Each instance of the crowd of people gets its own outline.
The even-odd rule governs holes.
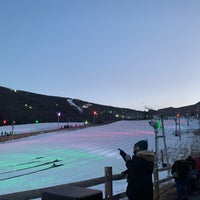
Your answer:
[[[10,132],[4,131],[3,131],[0,133],[0,137],[8,136],[13,135],[15,134],[11,131]]]
[[[186,158],[185,158],[183,154],[180,154],[177,159],[174,163],[171,168],[171,172],[174,178],[176,187],[177,196],[177,200],[188,200],[188,195],[193,193],[196,192],[200,192],[200,158],[198,157],[192,157],[191,155]]]

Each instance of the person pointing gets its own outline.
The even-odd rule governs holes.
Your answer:
[[[154,163],[155,157],[153,153],[147,150],[148,148],[148,142],[145,140],[141,140],[136,143],[133,148],[133,154],[132,158],[122,150],[120,148],[119,150],[121,155],[125,162],[127,169],[125,173],[127,173],[127,183],[126,194],[129,200],[153,200],[153,186],[152,175],[154,167]]]

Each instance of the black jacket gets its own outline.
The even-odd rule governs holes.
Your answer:
[[[175,177],[175,179],[180,180],[187,180],[188,178],[188,176],[190,168],[186,161],[184,160],[179,160],[175,161],[176,162],[172,165],[171,170],[172,176],[176,170],[177,174],[178,172],[178,177]]]
[[[126,190],[127,195],[130,200],[153,200],[153,186],[152,175],[154,167],[154,154],[148,151],[144,150],[143,151],[139,151],[135,156],[133,156],[131,160],[126,161],[127,171],[128,169],[128,175],[127,182],[128,180],[127,192]]]

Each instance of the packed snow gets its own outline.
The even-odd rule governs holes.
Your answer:
[[[148,140],[149,150],[155,151],[155,135],[153,127],[150,126],[148,120],[140,121],[119,121],[111,124],[99,126],[87,127],[77,130],[65,129],[58,131],[38,135],[27,138],[0,143],[1,160],[0,165],[0,194],[5,194],[58,185],[85,180],[91,179],[104,176],[104,167],[111,166],[113,170],[113,174],[118,174],[126,169],[124,162],[119,154],[118,148],[122,149],[127,153],[131,155],[133,150],[133,144],[142,139]],[[199,145],[200,137],[192,133],[192,130],[199,129],[199,121],[196,119],[191,119],[188,126],[186,119],[182,118],[180,123],[181,133],[181,138],[174,135],[175,127],[175,123],[173,119],[169,120],[164,120],[164,124],[168,154],[170,163],[172,163],[179,153],[183,151],[186,156],[191,153],[191,146]],[[43,130],[57,127],[58,123],[46,123],[42,124],[19,125],[15,125],[14,130],[15,135],[21,132]],[[114,193],[124,192],[126,187],[126,179],[114,185]],[[0,131],[10,131],[12,126],[1,126]],[[52,165],[55,160],[56,165],[60,164],[60,166],[55,168],[45,169]],[[163,150],[163,139],[159,143],[159,148]]]

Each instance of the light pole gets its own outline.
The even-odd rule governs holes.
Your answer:
[[[97,111],[93,111],[93,124],[97,123],[96,122],[96,118],[98,114]]]
[[[61,112],[57,112],[58,121],[56,122],[58,122],[57,127],[59,130],[59,121],[61,114]]]
[[[15,121],[12,121],[12,123],[11,127],[12,127],[11,133],[13,136],[14,132],[14,127]]]
[[[177,113],[175,119],[174,118],[176,127],[175,135],[176,134],[175,136],[179,136],[180,142],[181,140],[181,136],[180,123],[180,115],[181,114]]]

